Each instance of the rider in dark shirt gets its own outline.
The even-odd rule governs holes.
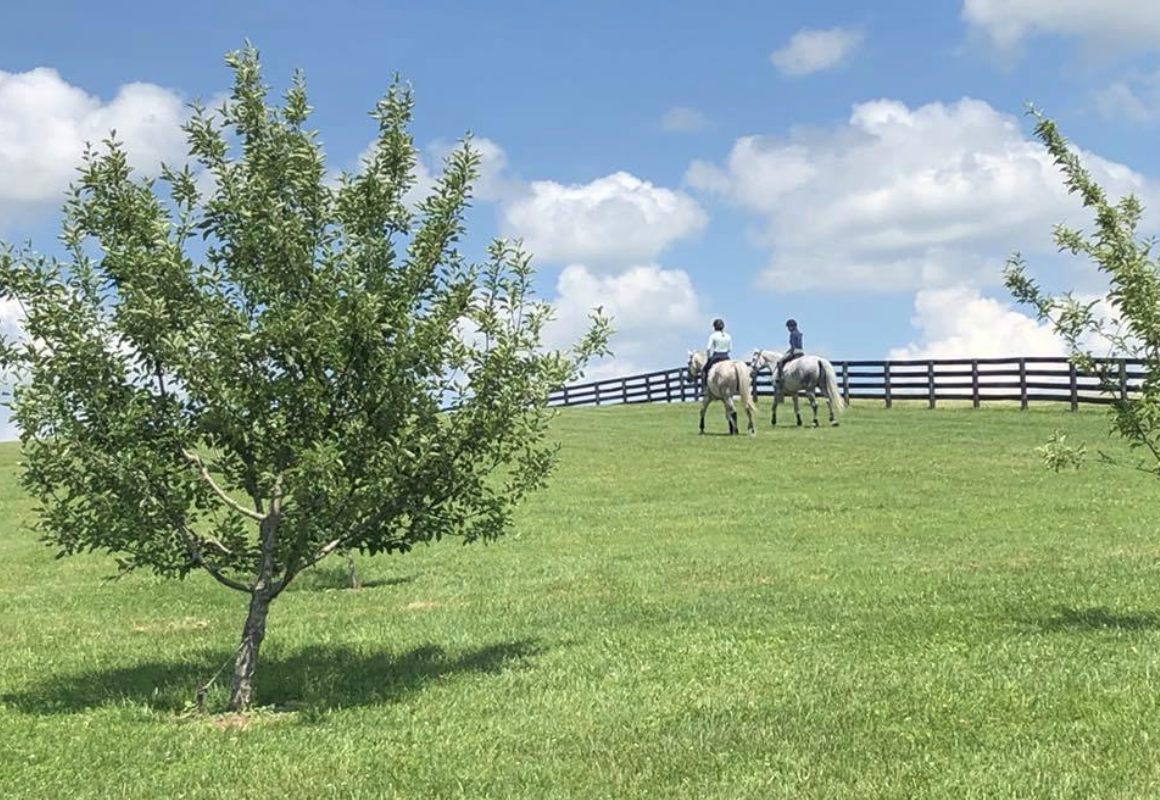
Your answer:
[[[804,354],[802,332],[798,330],[796,320],[790,319],[786,321],[786,326],[789,332],[789,349],[777,363],[777,369],[776,380],[780,381],[782,377],[784,366],[794,359]]]

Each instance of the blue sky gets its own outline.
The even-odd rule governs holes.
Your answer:
[[[1031,99],[1055,117],[1113,192],[1136,191],[1151,205],[1160,171],[1153,143],[1160,114],[1160,11],[1135,0],[954,0],[906,3],[816,2],[355,3],[342,0],[290,12],[276,2],[205,2],[170,12],[155,4],[118,1],[95,13],[79,4],[6,0],[0,23],[0,238],[52,249],[58,206],[81,142],[117,125],[144,173],[185,156],[178,126],[187,100],[212,98],[230,85],[222,55],[248,38],[261,49],[268,82],[282,88],[295,68],[304,70],[331,165],[352,168],[374,132],[367,113],[397,71],[413,84],[417,99],[414,134],[428,172],[448,145],[470,129],[484,146],[485,170],[465,250],[477,258],[493,235],[522,236],[538,256],[540,293],[560,308],[554,344],[578,333],[587,307],[601,302],[617,316],[616,358],[596,371],[615,374],[682,363],[687,349],[703,346],[713,316],[725,317],[738,350],[782,346],[786,316],[800,320],[807,349],[838,357],[1054,354],[1062,348],[1047,330],[1012,307],[998,280],[1005,256],[1019,248],[1048,283],[1097,294],[1101,283],[1090,267],[1053,255],[1051,224],[1085,219],[1032,135],[1022,104]],[[19,321],[8,307],[0,323],[14,331]]]

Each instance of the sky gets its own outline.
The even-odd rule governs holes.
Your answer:
[[[141,175],[155,175],[161,162],[183,164],[187,149],[180,127],[191,101],[212,101],[228,90],[231,77],[222,57],[248,39],[261,50],[266,82],[283,89],[296,68],[304,72],[328,161],[334,169],[355,169],[375,130],[368,113],[397,72],[413,85],[416,101],[413,131],[427,182],[455,142],[470,131],[485,158],[463,251],[478,261],[493,236],[520,237],[535,256],[538,293],[558,308],[548,343],[565,345],[582,332],[588,310],[599,304],[615,317],[614,354],[589,374],[610,377],[682,364],[689,349],[703,347],[714,317],[724,317],[738,353],[785,346],[785,318],[797,318],[808,350],[835,359],[1063,354],[1063,344],[1013,302],[1000,283],[1003,263],[1017,250],[1047,286],[1097,296],[1105,284],[1089,264],[1056,253],[1051,236],[1055,223],[1091,224],[1033,134],[1029,100],[1055,119],[1111,194],[1136,193],[1149,208],[1160,208],[1160,156],[1153,145],[1160,114],[1160,4],[1128,0],[952,0],[871,4],[854,0],[755,2],[348,2],[317,5],[207,0],[168,11],[154,3],[119,1],[94,11],[79,3],[5,0],[0,16],[0,239],[53,253],[62,197],[84,146],[116,129]],[[19,334],[19,311],[0,303],[0,331]]]

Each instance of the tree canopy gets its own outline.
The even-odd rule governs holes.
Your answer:
[[[1060,250],[1089,259],[1108,279],[1107,297],[1083,298],[1072,292],[1052,294],[1029,274],[1025,260],[1017,253],[1010,259],[1004,274],[1005,284],[1017,300],[1034,308],[1039,319],[1048,321],[1067,344],[1078,368],[1099,376],[1106,391],[1117,393],[1112,407],[1115,430],[1143,455],[1137,466],[1160,476],[1160,265],[1154,253],[1155,240],[1138,236],[1138,230],[1144,210],[1138,198],[1131,193],[1113,204],[1052,120],[1032,107],[1036,123],[1035,132],[1062,171],[1067,189],[1094,213],[1094,228],[1090,233],[1058,224],[1055,229],[1055,240]],[[1138,395],[1123,396],[1118,371],[1108,365],[1111,355],[1143,360],[1145,376]],[[1046,462],[1057,469],[1078,464],[1085,452],[1058,436],[1043,449]]]
[[[392,554],[451,536],[470,543],[502,535],[519,500],[546,483],[558,451],[548,438],[548,392],[575,377],[588,358],[605,353],[610,323],[596,311],[590,331],[570,351],[546,350],[540,342],[552,308],[535,298],[530,257],[516,242],[494,241],[478,266],[458,251],[479,159],[468,138],[447,159],[429,197],[410,207],[417,153],[410,133],[413,93],[397,79],[371,113],[379,128],[373,149],[355,174],[329,177],[318,135],[306,127],[310,112],[304,78],[296,74],[280,105],[271,105],[256,49],[247,47],[226,57],[234,77],[231,95],[218,109],[195,106],[185,129],[194,166],[164,167],[159,181],[137,179],[115,137],[87,153],[64,210],[61,237],[66,257],[52,258],[6,244],[0,251],[0,296],[23,305],[25,337],[0,343],[0,363],[12,388],[8,401],[24,448],[23,485],[40,503],[39,531],[62,555],[99,550],[117,555],[122,570],[144,569],[175,578],[200,570],[251,598],[231,689],[230,708],[247,706],[269,603],[302,572],[338,549]]]

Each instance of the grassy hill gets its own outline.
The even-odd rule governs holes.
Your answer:
[[[488,547],[435,546],[408,556],[360,561],[366,589],[346,591],[339,561],[307,576],[275,603],[258,679],[259,712],[243,717],[186,714],[195,687],[231,656],[243,622],[243,599],[198,576],[183,585],[138,575],[110,583],[111,559],[96,555],[58,561],[27,532],[32,507],[15,486],[16,448],[0,446],[0,797],[373,798],[757,798],[1159,797],[1160,547],[1160,482],[1136,471],[1095,465],[1057,476],[1042,469],[1034,450],[1055,428],[1110,452],[1126,453],[1097,411],[855,407],[840,429],[768,429],[766,401],[757,438],[697,435],[692,405],[570,410],[558,420],[565,456],[551,489],[533,498],[509,538]],[[724,431],[720,410],[714,408],[709,427]],[[210,704],[225,705],[220,686]]]

